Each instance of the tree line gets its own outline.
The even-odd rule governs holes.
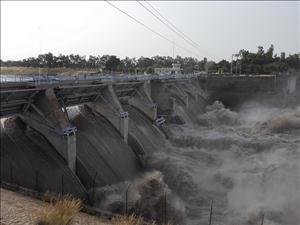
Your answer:
[[[114,55],[83,56],[74,54],[66,55],[60,54],[56,56],[51,53],[41,54],[36,57],[32,57],[21,60],[14,61],[10,60],[4,61],[1,60],[1,66],[12,67],[10,66],[25,67],[58,68],[57,67],[80,69],[98,69],[107,72],[117,72],[132,73],[141,72],[154,73],[154,68],[165,67],[172,67],[172,63],[180,64],[184,74],[196,71],[204,71],[210,73],[232,73],[261,74],[286,72],[291,69],[300,70],[300,62],[299,53],[287,56],[283,51],[280,55],[274,54],[274,46],[272,45],[265,51],[262,46],[259,46],[257,52],[253,53],[246,50],[240,50],[238,54],[233,55],[232,63],[226,60],[222,60],[218,62],[208,61],[206,57],[201,60],[191,57],[185,57],[177,56],[173,58],[169,56],[161,56],[133,58],[127,57],[121,59]]]

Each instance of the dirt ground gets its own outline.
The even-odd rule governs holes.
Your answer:
[[[47,207],[48,203],[14,192],[1,188],[0,190],[1,202],[0,225],[36,225],[39,218],[40,214],[45,207]],[[93,216],[83,213],[79,213],[72,219],[71,225],[82,225],[80,224],[89,225],[107,225],[109,224],[97,217]]]

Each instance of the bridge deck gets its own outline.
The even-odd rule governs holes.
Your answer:
[[[145,81],[164,82],[185,82],[192,79],[196,79],[200,81],[207,82],[211,85],[216,86],[221,86],[225,84],[222,81],[226,80],[227,85],[232,82],[240,82],[244,83],[250,80],[255,80],[276,79],[276,75],[257,75],[251,76],[247,75],[237,76],[206,75],[194,74],[178,74],[176,75],[136,75],[113,77],[109,76],[81,77],[72,77],[28,76],[12,76],[12,79],[7,75],[1,75],[1,79],[0,86],[1,102],[0,117],[3,117],[20,113],[26,112],[37,96],[48,88],[53,88],[56,95],[62,107],[72,106],[86,103],[96,101],[101,95],[102,90],[107,87],[108,84],[112,84],[118,98],[124,98],[129,97],[135,94],[138,87]]]

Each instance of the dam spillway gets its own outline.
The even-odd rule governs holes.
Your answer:
[[[293,84],[286,78],[277,78],[273,76],[261,78],[249,77],[225,77],[182,77],[184,78],[114,81],[107,82],[86,80],[72,81],[66,80],[35,83],[29,82],[1,83],[1,117],[7,117],[2,121],[1,132],[1,182],[12,183],[42,192],[70,193],[75,196],[86,198],[91,189],[134,179],[140,175],[144,168],[144,159],[149,155],[158,155],[168,147],[168,138],[172,135],[169,130],[169,126],[176,124],[179,130],[180,124],[189,123],[195,123],[199,120],[198,116],[206,113],[205,108],[215,100],[223,101],[227,106],[232,107],[249,98],[265,96],[275,96],[288,97],[299,105],[299,78],[293,80]],[[164,125],[157,122],[162,117],[165,121]],[[198,141],[199,145],[207,146],[207,143]],[[183,144],[177,141],[178,146]],[[227,91],[231,94],[224,95]]]

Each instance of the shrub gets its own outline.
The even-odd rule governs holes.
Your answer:
[[[143,218],[134,214],[126,216],[118,216],[113,218],[112,221],[112,225],[156,225],[156,223],[154,222],[148,223],[150,222],[145,222]],[[171,223],[167,223],[166,225],[172,225]]]
[[[52,202],[42,213],[40,218],[38,222],[38,225],[68,225],[71,221],[74,216],[80,211],[82,207],[81,205],[81,201],[77,199],[75,199],[69,196],[66,196],[54,203]]]

